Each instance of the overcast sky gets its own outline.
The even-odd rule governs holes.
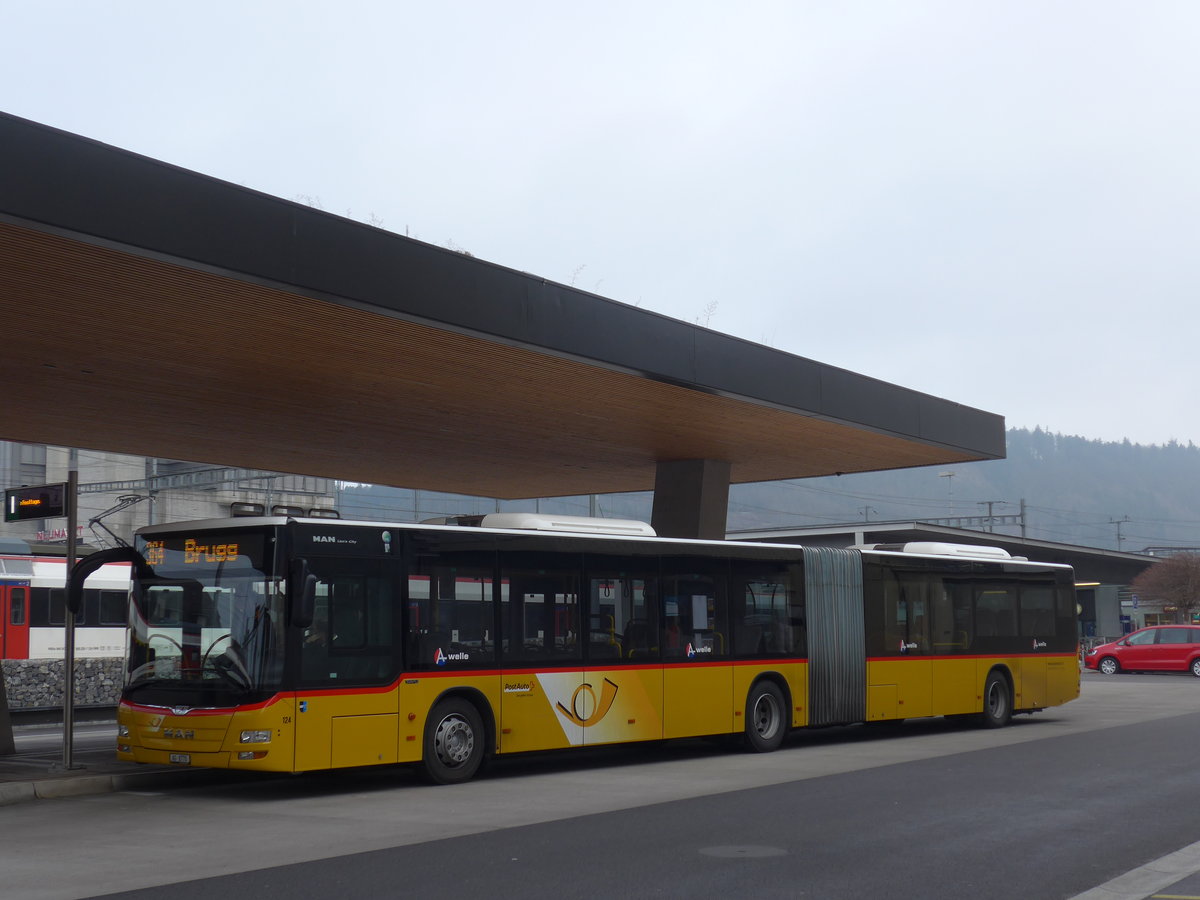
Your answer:
[[[0,109],[287,199],[309,199],[329,211],[753,341],[1003,415],[1009,425],[1141,443],[1200,441],[1197,347],[1200,207],[1200,2],[894,0],[762,2],[355,2],[9,3],[0,40]]]

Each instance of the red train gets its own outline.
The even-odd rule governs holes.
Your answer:
[[[0,659],[62,659],[64,652],[66,562],[64,558],[23,554],[0,554]],[[126,631],[130,570],[127,564],[108,564],[86,580],[83,607],[76,619],[76,657],[122,657],[126,651]]]

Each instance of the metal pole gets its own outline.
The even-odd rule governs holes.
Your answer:
[[[145,472],[147,492],[147,525],[155,525],[155,518],[156,491],[153,489],[154,479],[157,473],[157,458],[146,458],[145,463]],[[136,530],[134,526],[131,523],[131,530]]]
[[[73,768],[73,745],[75,658],[75,613],[68,609],[65,612],[64,648],[63,739],[63,768],[69,770]],[[75,564],[77,548],[76,535],[78,512],[77,496],[78,492],[77,450],[71,449],[70,454],[67,499],[67,543],[66,570],[68,574]]]

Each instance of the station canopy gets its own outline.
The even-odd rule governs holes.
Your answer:
[[[1005,428],[1001,417],[716,332],[208,177],[15,117],[0,115],[0,302],[4,326],[0,438],[510,499],[653,489],[657,464],[681,460],[724,460],[733,484],[1003,457]]]

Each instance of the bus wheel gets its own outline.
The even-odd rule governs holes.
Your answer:
[[[484,731],[480,714],[474,705],[465,699],[452,697],[437,704],[426,723],[422,763],[422,773],[428,781],[437,784],[463,783],[473,777],[479,768],[484,755]]]
[[[993,671],[989,674],[985,683],[983,711],[981,721],[984,726],[990,728],[997,728],[1006,726],[1010,721],[1012,713],[1012,699],[1007,680],[998,672]]]
[[[777,685],[770,681],[765,680],[757,683],[750,690],[746,706],[745,742],[748,749],[755,752],[768,752],[776,750],[781,744],[787,730],[784,714],[786,708],[783,695]]]

